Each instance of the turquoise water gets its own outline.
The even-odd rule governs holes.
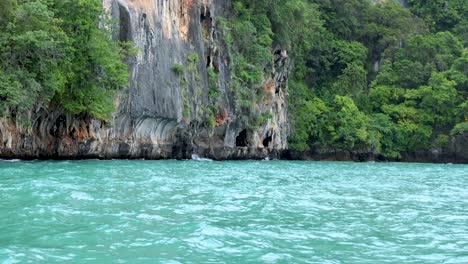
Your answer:
[[[130,161],[24,162],[0,162],[0,263],[373,263],[468,263],[468,165],[304,162],[275,161],[261,162]]]

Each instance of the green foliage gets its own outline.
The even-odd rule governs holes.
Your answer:
[[[456,82],[448,80],[442,73],[434,73],[431,78],[428,86],[423,86],[418,89],[421,97],[420,108],[427,113],[432,116],[434,124],[438,126],[445,125],[454,125],[454,115],[456,106],[457,98]]]
[[[211,104],[215,105],[217,102],[221,94],[219,90],[219,78],[212,67],[207,68],[208,78],[208,97],[210,101]]]
[[[216,120],[215,116],[216,110],[215,108],[209,108],[208,111],[206,122],[207,127],[212,128],[214,128],[216,124]]]
[[[291,106],[291,111],[294,112],[293,123],[295,130],[289,141],[290,143],[290,148],[299,151],[306,151],[310,149],[310,145],[323,138],[322,129],[327,125],[326,118],[329,110],[325,103],[320,98],[304,96],[307,92],[307,86],[303,83],[290,83],[292,89],[290,89],[296,93],[290,95],[296,103]]]
[[[65,109],[74,114],[88,113],[101,119],[108,119],[113,109],[112,102],[112,97],[116,91],[125,87],[128,85],[128,76],[127,67],[122,61],[124,57],[118,43],[111,41],[110,32],[98,28],[100,23],[106,23],[100,18],[103,14],[102,5],[100,1],[92,0],[84,0],[80,1],[68,0],[53,2],[53,8],[59,16],[61,20],[61,26],[71,39],[70,66],[71,72],[67,86],[67,90],[59,95],[60,101],[65,102],[63,105]]]
[[[121,53],[124,58],[126,58],[133,57],[137,55],[139,51],[137,47],[136,48],[135,43],[128,41],[123,41],[118,43],[121,49]]]
[[[362,10],[363,18],[358,33],[357,31],[358,39],[370,50],[369,58],[374,60],[379,58],[382,53],[392,54],[401,41],[403,41],[417,32],[424,30],[424,26],[420,22],[411,15],[410,11],[404,8],[397,1],[393,1],[381,1],[375,5],[366,1],[362,1],[365,5]]]
[[[185,70],[185,67],[183,65],[179,64],[175,63],[177,64],[173,64],[173,67],[172,65],[171,69],[176,76],[180,76],[184,74]]]
[[[425,24],[434,31],[448,31],[460,28],[462,25],[466,25],[468,18],[468,6],[465,0],[433,0],[429,1],[421,0],[408,0],[412,12],[422,18],[427,23]]]
[[[457,90],[466,98],[466,95],[468,91],[468,49],[464,49],[464,50],[461,56],[455,60],[449,72],[448,73],[449,78],[454,81],[455,81],[457,86]]]
[[[435,143],[435,147],[443,148],[448,146],[449,144],[449,136],[447,135],[442,134],[438,135],[436,140]]]
[[[331,137],[331,144],[335,147],[340,149],[349,150],[367,148],[369,145],[370,137],[368,129],[369,124],[369,120],[367,116],[361,112],[358,109],[351,98],[344,96],[336,96],[333,102],[328,125],[328,131]]]
[[[465,123],[460,123],[455,126],[452,130],[450,134],[453,136],[457,136],[456,135],[468,133],[468,122],[463,122]]]
[[[252,103],[256,100],[255,96],[258,91],[262,89],[261,85],[264,71],[272,62],[272,55],[271,50],[273,33],[271,29],[271,23],[267,15],[263,12],[253,15],[259,6],[253,1],[242,1],[238,0],[233,2],[233,7],[236,19],[232,19],[224,26],[229,29],[223,29],[227,43],[232,39],[232,45],[229,45],[232,59],[233,72],[231,88],[236,96],[237,100],[236,105],[237,110],[249,119],[251,112]],[[252,8],[246,8],[247,4]]]
[[[368,50],[364,45],[359,42],[353,41],[349,41],[337,40],[333,42],[334,56],[335,58],[334,65],[341,69],[346,68],[349,64],[354,63],[359,63],[364,65],[367,59]]]
[[[70,1],[36,0],[34,1],[19,1],[18,6],[15,1],[2,1],[2,12],[0,24],[8,20],[9,25],[0,29],[0,95],[0,101],[5,110],[24,111],[38,104],[46,107],[51,103],[59,106],[73,114],[87,114],[105,120],[109,119],[110,115],[114,108],[113,103],[114,92],[128,85],[128,78],[127,67],[122,61],[125,53],[118,43],[111,41],[110,32],[97,28],[105,25],[105,21],[100,18],[103,14],[101,2],[96,0]]]
[[[188,69],[191,71],[195,71],[196,70],[196,66],[199,60],[199,58],[197,53],[192,53],[187,56]]]
[[[253,116],[253,119],[250,124],[251,125],[251,129],[257,129],[261,126],[263,125],[269,120],[273,117],[271,113],[270,112],[266,112],[259,115]]]
[[[0,1],[0,28],[3,28],[7,26],[9,22],[11,22],[14,17],[15,11],[17,7],[17,3],[16,0],[4,0]]]
[[[338,80],[333,84],[333,90],[334,94],[345,95],[351,94],[352,95],[356,95],[365,90],[367,86],[367,73],[363,67],[363,66],[358,63],[353,62],[347,65],[342,74],[338,76]]]
[[[218,104],[220,100],[221,93],[219,89],[219,77],[212,67],[208,67],[210,68],[207,68],[208,78],[208,95],[209,105],[208,110],[206,113],[206,123],[208,127],[213,128],[214,128],[216,124],[216,120],[215,115],[217,113],[218,109]]]
[[[271,67],[273,57],[271,52],[273,31],[271,29],[271,23],[266,13],[263,12],[253,15],[258,7],[254,1],[237,0],[232,3],[234,13],[234,17],[229,20],[220,19],[218,22],[218,29],[223,37],[228,49],[231,58],[232,74],[230,87],[236,99],[236,112],[243,116],[243,120],[245,124],[252,127],[252,123],[257,117],[255,112],[251,111],[252,105],[257,100],[256,95],[262,88],[263,73],[265,68]],[[209,69],[209,93],[210,101],[214,102],[213,98],[218,97],[217,92],[217,77],[214,72]]]
[[[321,25],[316,5],[302,0],[273,0],[269,1],[263,0],[235,0],[232,4],[235,18],[228,20],[218,20],[219,29],[229,50],[233,69],[232,76],[231,89],[236,98],[236,111],[245,118],[241,119],[250,127],[256,127],[263,117],[251,109],[253,104],[264,99],[263,87],[261,86],[265,73],[269,75],[273,64],[273,48],[286,49],[292,52],[298,52],[296,58],[301,59],[300,53],[306,49],[301,47],[312,47],[315,43],[309,42],[316,33],[314,29],[319,29]]]
[[[408,0],[411,9],[405,9],[396,1],[377,1],[343,0],[330,1],[312,0],[319,8],[321,22],[316,23],[316,34],[304,35],[304,42],[315,45],[294,46],[295,63],[290,84],[290,110],[293,123],[293,132],[289,141],[291,148],[298,151],[319,150],[323,148],[335,148],[352,151],[365,150],[393,158],[399,158],[403,152],[408,152],[446,146],[449,140],[447,134],[456,135],[465,131],[468,118],[468,54],[466,48],[468,37],[467,6],[463,0],[431,1]]]
[[[382,113],[378,113],[371,116],[371,130],[375,135],[376,143],[374,147],[376,152],[390,158],[397,158],[401,157],[401,151],[405,150],[405,146],[401,144],[404,140],[403,136],[403,132],[398,125],[394,124],[389,116]]]
[[[2,103],[0,110],[0,114],[6,114],[10,106],[15,106],[20,105],[23,99],[27,99],[26,95],[22,94],[26,91],[22,89],[22,85],[16,78],[16,76],[0,71],[0,100]]]

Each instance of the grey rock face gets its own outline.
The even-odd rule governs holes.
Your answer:
[[[188,158],[193,154],[216,159],[233,159],[278,157],[280,152],[287,148],[287,138],[289,131],[286,100],[287,94],[288,60],[286,51],[276,51],[274,67],[264,78],[264,88],[267,95],[265,100],[254,105],[251,110],[260,113],[270,113],[270,118],[255,129],[246,127],[241,121],[235,105],[236,99],[230,89],[231,68],[228,54],[216,33],[217,18],[227,16],[229,1],[218,0],[103,0],[103,5],[110,16],[118,22],[114,31],[115,38],[124,41],[134,41],[139,51],[137,57],[129,59],[130,87],[122,92],[116,100],[117,110],[110,124],[104,124],[97,120],[64,114],[60,109],[40,110],[30,110],[31,125],[25,126],[15,119],[0,119],[0,157],[39,158]],[[208,93],[208,76],[207,67],[214,67],[219,77],[220,102],[217,106],[216,125],[211,127],[206,124],[207,110],[209,106]],[[175,65],[183,65],[184,72],[173,71]]]

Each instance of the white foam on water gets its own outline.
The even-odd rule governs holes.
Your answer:
[[[291,258],[291,256],[287,254],[268,253],[260,257],[263,262],[270,263],[276,263],[279,261]]]
[[[94,198],[88,194],[87,193],[81,192],[73,191],[71,195],[72,198],[79,200],[86,200],[90,201],[94,200]]]
[[[136,218],[148,220],[155,220],[160,221],[165,219],[165,218],[158,215],[141,214],[140,214],[136,216]]]
[[[19,159],[0,159],[1,162],[12,162],[10,163],[16,162],[20,162],[23,160]]]
[[[206,161],[210,162],[214,160],[211,159],[205,158],[200,157],[198,154],[192,154],[192,160],[197,161]]]

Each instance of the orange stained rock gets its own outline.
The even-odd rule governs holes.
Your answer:
[[[227,122],[231,118],[231,114],[225,110],[224,109],[220,109],[218,113],[215,114],[216,126],[220,126]]]
[[[187,40],[190,18],[190,11],[196,1],[192,0],[124,0],[128,7],[138,12],[142,12],[146,13],[150,23],[150,25],[154,25],[154,20],[155,16],[160,18],[162,23],[162,34],[166,39],[170,39],[174,36],[174,32],[178,32],[180,37],[184,40]],[[199,0],[206,4],[210,1],[204,0]]]

